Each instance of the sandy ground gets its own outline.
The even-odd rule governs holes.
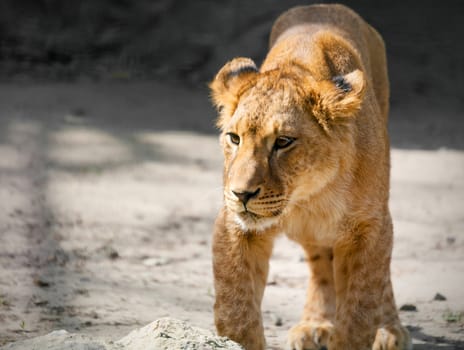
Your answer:
[[[221,203],[221,156],[213,126],[213,114],[204,91],[190,91],[154,83],[117,84],[81,82],[76,84],[0,84],[0,345],[60,329],[117,339],[133,329],[165,316],[170,316],[213,330],[213,295],[210,248],[212,223]],[[464,142],[463,121],[446,117],[446,134],[430,143],[424,130],[404,118],[392,126],[392,140],[417,130],[425,150],[413,143],[392,151],[392,179],[391,204],[396,236],[392,266],[392,273],[398,306],[413,304],[417,311],[401,311],[401,318],[412,332],[416,349],[464,349],[464,148],[440,149],[434,146],[450,140],[459,145]],[[300,248],[283,237],[276,244],[263,305],[266,334],[270,349],[281,349],[288,329],[298,320],[302,309],[308,272]],[[438,292],[447,300],[433,300]]]

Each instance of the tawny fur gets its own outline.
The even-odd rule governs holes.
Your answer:
[[[248,350],[261,350],[266,348],[260,308],[267,277],[269,260],[276,235],[283,232],[291,239],[301,244],[306,253],[311,276],[301,321],[289,331],[287,346],[291,349],[316,349],[325,345],[329,350],[408,349],[411,344],[407,330],[401,326],[396,309],[390,278],[390,264],[393,235],[388,205],[389,189],[389,148],[387,125],[389,91],[384,44],[379,34],[350,9],[340,5],[316,5],[291,9],[278,18],[272,29],[269,52],[260,69],[249,58],[236,58],[223,67],[211,84],[212,99],[219,111],[218,125],[222,131],[221,142],[224,152],[224,206],[216,221],[213,244],[213,263],[216,295],[215,320],[218,333],[236,340]]]

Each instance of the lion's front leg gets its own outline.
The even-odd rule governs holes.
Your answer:
[[[344,236],[340,238],[334,248],[334,272],[336,291],[336,312],[334,332],[329,338],[328,347],[331,350],[371,350],[376,336],[377,329],[383,324],[383,295],[389,280],[389,269],[392,241],[392,233],[390,224],[387,219],[384,224],[376,225],[377,221],[358,223],[352,226]]]
[[[296,325],[290,329],[287,341],[287,349],[294,350],[316,350],[326,345],[329,337],[333,329],[333,325],[332,321],[335,313],[335,290],[332,265],[333,257],[332,249],[307,244],[303,246],[306,252],[308,264],[311,272],[306,301],[301,321]]]
[[[393,293],[391,281],[389,280],[384,290],[383,297],[382,323],[380,328],[378,328],[372,350],[412,350],[412,342],[408,330],[402,326],[399,318]]]
[[[263,350],[265,346],[264,333],[261,314],[261,303],[268,273],[269,259],[272,251],[273,237],[264,233],[256,234],[243,232],[233,223],[227,224],[224,211],[217,220],[213,241],[213,265],[216,299],[214,307],[216,328],[219,335],[226,336],[242,345],[247,350]]]

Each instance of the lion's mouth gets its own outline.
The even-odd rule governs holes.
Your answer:
[[[266,201],[262,199],[254,200],[247,203],[244,203],[231,196],[226,193],[225,200],[228,209],[234,216],[236,224],[237,222],[243,231],[262,231],[275,225],[280,221],[280,217],[284,209],[282,205],[285,201],[280,198],[274,198],[271,200]]]
[[[245,209],[245,210],[236,214],[245,219],[252,220],[256,221],[261,219],[265,217],[263,216],[253,212],[254,211],[251,211],[246,208]]]

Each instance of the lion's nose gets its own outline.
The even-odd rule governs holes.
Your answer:
[[[252,192],[250,191],[232,191],[237,198],[245,205],[247,204],[250,199],[256,196],[257,196],[260,191],[260,188],[259,188]]]

